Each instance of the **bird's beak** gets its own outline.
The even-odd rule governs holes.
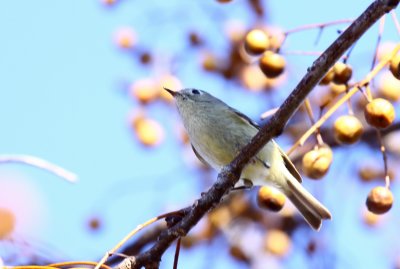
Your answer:
[[[166,90],[168,92],[174,97],[179,94],[178,93],[178,92],[171,90],[165,87],[163,87],[165,91]]]

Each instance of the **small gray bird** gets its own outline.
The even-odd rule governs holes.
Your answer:
[[[258,125],[246,116],[205,91],[194,89],[184,89],[180,91],[174,91],[164,88],[173,96],[186,129],[196,156],[202,161],[218,171],[233,160],[244,146],[248,144],[259,130]],[[292,162],[275,141],[271,139],[244,168],[241,175],[241,180],[250,181],[254,185],[262,185],[269,184],[278,188],[289,198],[313,229],[319,230],[323,219],[332,219],[329,211],[301,185],[302,179]]]

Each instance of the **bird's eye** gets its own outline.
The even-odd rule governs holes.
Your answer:
[[[200,94],[200,91],[195,89],[193,91],[192,89],[192,94]]]

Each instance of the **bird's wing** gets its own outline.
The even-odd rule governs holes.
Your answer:
[[[242,120],[251,125],[257,129],[260,129],[260,126],[254,121],[244,114],[237,110],[231,107],[229,107],[230,112],[231,111],[240,117]]]
[[[294,165],[284,151],[277,145],[275,141],[272,140],[275,144],[279,151],[284,161],[285,166],[288,170],[300,183],[302,182],[302,178],[300,174]],[[255,122],[247,116],[239,111],[233,108],[229,107],[230,110],[236,114],[243,120],[245,121],[259,130],[260,126]]]
[[[302,182],[302,178],[300,174],[297,170],[296,168],[284,151],[274,142],[280,153],[284,161],[285,166],[288,170],[297,180],[297,181],[301,183]]]
[[[192,143],[191,145],[192,149],[197,158],[205,165],[211,167],[205,160],[197,151],[193,145]]]

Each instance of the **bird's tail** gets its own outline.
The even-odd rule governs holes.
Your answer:
[[[318,231],[320,229],[323,219],[332,219],[331,215],[328,209],[324,206],[303,187],[296,179],[289,175],[287,182],[288,187],[286,191],[286,195],[300,212],[304,218],[310,225],[314,229]]]

